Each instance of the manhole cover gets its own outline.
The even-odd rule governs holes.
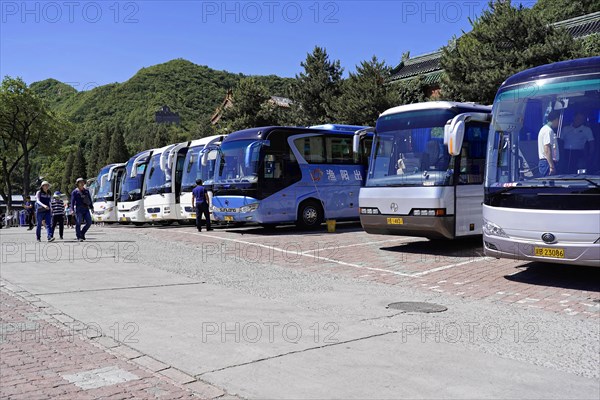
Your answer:
[[[397,302],[389,304],[387,308],[399,310],[407,312],[432,313],[441,312],[447,311],[447,307],[438,304],[421,302]]]

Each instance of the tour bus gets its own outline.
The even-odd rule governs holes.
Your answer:
[[[157,222],[168,223],[181,219],[180,205],[181,183],[184,164],[190,141],[177,144],[173,144],[154,150],[148,162],[147,171],[144,184],[143,201],[145,216],[145,220],[149,222]]]
[[[146,222],[145,215],[143,194],[144,192],[144,181],[148,163],[153,153],[153,150],[146,150],[132,157],[126,164],[124,175],[121,181],[120,192],[117,204],[119,222],[125,224],[133,223],[136,225],[141,225]]]
[[[484,251],[487,256],[600,267],[600,56],[555,63],[526,70],[509,77],[500,87],[493,104],[492,122],[488,144],[484,207]],[[548,169],[550,156],[555,164],[553,170]]]
[[[394,107],[382,113],[376,123],[373,144],[365,186],[361,189],[359,202],[361,224],[367,233],[426,237],[432,239],[449,239],[482,234],[482,210],[485,155],[491,107],[470,103],[433,101]],[[460,127],[460,134],[450,135],[449,127]]]
[[[97,185],[97,191],[94,197],[94,207],[93,218],[94,222],[103,222],[112,223],[117,222],[117,198],[121,180],[125,170],[126,163],[112,164],[106,166],[101,169],[96,179]]]
[[[345,220],[358,219],[358,192],[364,181],[364,174],[368,158],[362,152],[353,152],[353,143],[355,131],[366,127],[330,125],[328,129],[289,127],[265,127],[248,129],[232,133],[224,139],[219,150],[214,183],[213,211],[215,220],[231,223],[258,223],[266,227],[273,227],[279,224],[295,223],[301,227],[310,228],[318,226],[326,219]],[[366,151],[370,146],[363,145]]]
[[[202,179],[203,185],[207,190],[209,197],[209,209],[212,209],[212,186],[214,177],[216,161],[220,144],[224,137],[220,135],[198,139],[191,142],[183,164],[183,172],[181,182],[181,190],[180,213],[182,220],[189,223],[195,221],[196,215],[195,207],[192,203],[192,191],[196,184],[196,179]]]

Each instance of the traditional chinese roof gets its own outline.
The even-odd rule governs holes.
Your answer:
[[[433,52],[417,56],[404,61],[395,70],[397,71],[388,78],[388,82],[400,81],[410,79],[420,75],[424,75],[425,83],[429,85],[434,85],[440,83],[443,72],[441,65],[442,50],[438,50]],[[553,23],[551,25],[557,28],[563,28],[576,39],[583,38],[595,34],[600,34],[600,12],[597,12]]]

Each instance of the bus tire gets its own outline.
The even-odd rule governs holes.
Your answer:
[[[316,201],[312,200],[308,200],[301,203],[298,210],[297,222],[296,223],[298,227],[306,229],[312,229],[316,228],[320,226],[324,219],[324,213],[321,205]]]

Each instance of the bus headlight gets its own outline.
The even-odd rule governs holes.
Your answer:
[[[446,209],[444,208],[440,208],[436,209],[412,209],[410,213],[414,216],[445,216],[446,214]]]
[[[240,210],[241,213],[246,213],[251,212],[257,210],[257,209],[259,205],[258,203],[254,203],[252,204],[251,204],[241,207]]]
[[[368,207],[361,207],[360,209],[360,213],[363,214],[376,215],[380,214],[380,212],[378,208]]]
[[[135,205],[129,210],[132,212],[138,211],[140,208],[140,206],[139,205]]]
[[[503,230],[501,227],[489,221],[485,220],[483,222],[483,226],[482,228],[484,233],[489,236],[496,236],[508,238],[508,236]]]

